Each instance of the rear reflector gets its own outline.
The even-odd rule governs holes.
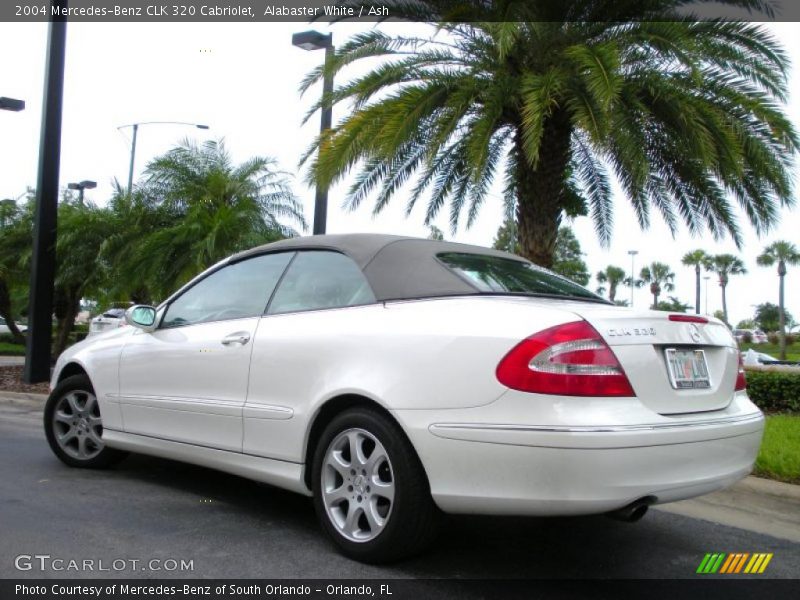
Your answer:
[[[635,395],[628,379],[615,355],[596,330],[587,321],[576,321],[546,329],[520,342],[498,364],[496,375],[500,383],[510,388],[527,392],[568,396],[631,397]]]
[[[670,314],[668,317],[669,321],[680,322],[701,323],[706,324],[708,323],[708,319],[704,317],[691,315],[681,314]]]
[[[741,352],[739,354],[737,376],[735,386],[735,391],[742,391],[746,389],[746,376],[745,374],[743,360]]]

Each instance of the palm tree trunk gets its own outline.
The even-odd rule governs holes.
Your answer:
[[[615,300],[617,288],[616,284],[613,284],[609,283],[609,299],[612,303],[616,301]]]
[[[80,309],[80,287],[74,287],[61,290],[63,295],[61,299],[62,304],[56,311],[56,316],[58,320],[56,336],[53,349],[53,357],[56,358],[65,350],[69,341],[69,336],[74,327],[75,319]]]
[[[726,285],[722,284],[721,285],[722,299],[722,303],[723,319],[726,324],[728,324],[728,315],[726,299]]]
[[[533,262],[546,268],[552,268],[556,239],[565,202],[565,179],[571,155],[569,118],[565,111],[557,111],[545,121],[541,144],[542,149],[537,165],[533,168],[525,157],[522,139],[522,126],[518,126],[515,138],[514,158],[516,162],[517,210],[518,239],[521,254]]]
[[[696,314],[700,315],[701,291],[701,268],[699,264],[695,265],[696,279]]]
[[[779,278],[779,329],[780,351],[779,356],[780,360],[786,360],[786,345],[785,322],[784,299],[784,281],[785,275],[780,273]],[[785,265],[783,270],[785,274]]]
[[[4,320],[15,342],[22,344],[25,344],[26,339],[22,333],[19,330],[13,318],[10,295],[7,283],[4,279],[0,278],[0,315]]]

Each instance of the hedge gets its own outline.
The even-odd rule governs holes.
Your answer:
[[[761,369],[746,369],[747,391],[750,398],[761,409],[768,412],[800,412],[800,369],[796,372],[783,370]]]

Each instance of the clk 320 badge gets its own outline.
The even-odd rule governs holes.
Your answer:
[[[643,327],[633,328],[621,327],[619,328],[614,328],[608,329],[607,333],[609,337],[646,336],[656,336],[656,330],[651,327]]]

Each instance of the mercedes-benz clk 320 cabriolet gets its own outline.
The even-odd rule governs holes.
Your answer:
[[[608,512],[628,521],[641,517],[650,505],[697,496],[728,486],[750,472],[762,437],[763,415],[749,400],[735,340],[722,322],[698,316],[618,308],[580,286],[511,254],[463,244],[381,235],[335,235],[283,240],[232,256],[199,275],[156,308],[136,305],[126,312],[127,325],[72,346],[57,361],[45,414],[45,430],[54,454],[71,467],[104,467],[130,450],[215,468],[312,496],[321,524],[346,555],[367,561],[387,561],[417,552],[433,537],[440,512],[501,515],[576,515]]]

